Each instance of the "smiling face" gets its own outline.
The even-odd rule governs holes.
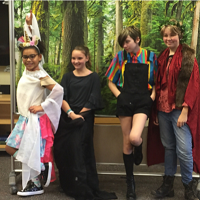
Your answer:
[[[78,50],[73,50],[72,54],[71,61],[73,65],[76,70],[83,70],[81,69],[86,68],[86,63],[89,59],[89,58],[85,56],[85,55],[82,51]]]
[[[22,58],[23,62],[26,67],[27,70],[32,71],[39,70],[39,62],[41,61],[42,57],[42,55],[41,54],[37,54],[39,53],[33,48],[26,48],[28,49],[24,49],[22,55],[23,53]]]
[[[175,51],[178,47],[180,43],[180,40],[178,34],[171,31],[170,27],[166,27],[163,33],[163,40],[167,47],[169,47],[169,49]]]
[[[127,52],[132,53],[130,52],[134,53],[138,53],[137,52],[140,48],[139,44],[140,40],[138,36],[137,38],[134,42],[133,38],[132,38],[128,35],[125,41],[124,42],[123,47]]]

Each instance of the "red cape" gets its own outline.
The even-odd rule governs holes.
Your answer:
[[[196,60],[195,58],[193,70],[191,74],[190,78],[185,94],[184,98],[184,102],[188,105],[189,109],[188,110],[188,119],[187,123],[190,128],[192,136],[193,142],[193,159],[194,163],[193,166],[193,170],[198,173],[200,173],[200,154],[199,156],[200,150],[200,87],[199,70],[198,65]],[[163,147],[160,139],[159,126],[154,125],[153,122],[155,119],[157,114],[156,107],[156,102],[154,102],[152,109],[151,115],[149,121],[148,133],[147,142],[147,164],[148,166],[156,164],[163,163],[164,161],[164,147]]]

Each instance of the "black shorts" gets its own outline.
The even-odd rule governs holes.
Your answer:
[[[117,106],[116,115],[119,116],[132,116],[135,114],[139,113],[143,113],[147,115],[148,118],[150,113],[153,101],[151,98],[149,93],[143,94],[131,94],[123,92],[117,97]]]

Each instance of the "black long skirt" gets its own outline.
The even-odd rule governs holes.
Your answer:
[[[114,193],[110,193],[104,192],[99,190],[99,184],[94,153],[93,140],[94,113],[93,111],[92,111],[88,111],[81,114],[84,116],[84,121],[80,119],[73,121],[65,116],[66,115],[61,115],[59,127],[57,133],[55,134],[54,149],[54,154],[55,160],[59,173],[60,184],[62,188],[66,194],[73,197],[77,200],[113,199],[117,198]]]

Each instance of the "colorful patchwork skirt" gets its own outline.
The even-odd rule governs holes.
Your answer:
[[[48,162],[52,162],[53,165],[53,156],[52,149],[54,138],[54,134],[53,134],[50,121],[47,115],[45,114],[38,118],[40,129],[40,150],[41,162],[43,163]],[[19,149],[20,145],[26,126],[28,122],[28,118],[21,115],[20,115],[18,120],[14,128],[10,134],[6,141],[6,145],[14,148]],[[52,172],[52,180],[51,178],[52,181],[56,180],[54,166]]]

